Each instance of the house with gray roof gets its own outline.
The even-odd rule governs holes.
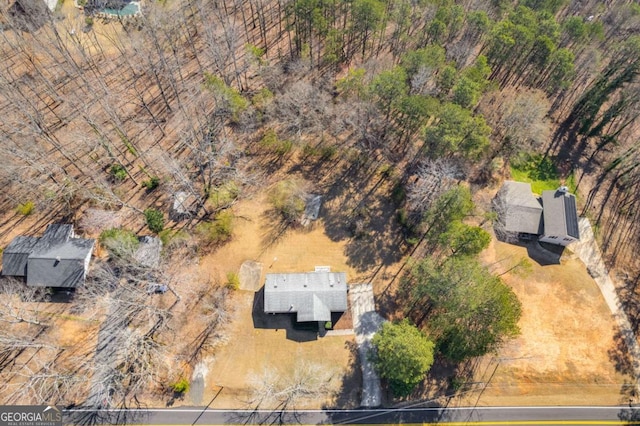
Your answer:
[[[543,208],[541,202],[533,193],[530,183],[511,181],[505,181],[498,194],[497,200],[501,203],[498,210],[502,215],[504,230],[511,233],[520,233],[538,235],[542,233],[542,222]]]
[[[40,287],[55,287],[74,288],[84,283],[95,241],[91,239],[77,238],[73,231],[73,226],[69,224],[50,224],[41,237],[19,236],[13,239],[3,252],[2,261],[2,276],[25,277],[27,286]]]
[[[505,181],[494,201],[494,207],[498,214],[502,229],[508,233],[524,237],[536,237],[540,241],[565,246],[580,239],[578,225],[578,218],[575,195],[569,193],[567,187],[563,186],[555,190],[548,190],[543,192],[541,197],[536,197],[529,183],[510,181]]]
[[[578,221],[576,202],[575,196],[569,193],[567,187],[563,186],[556,190],[551,190],[543,191],[542,195],[543,215],[543,232],[539,239],[541,241],[565,246],[580,239]]]
[[[319,270],[314,272],[302,273],[279,273],[267,274],[264,292],[264,312],[273,314],[282,313],[295,313],[298,322],[324,322],[331,321],[331,312],[345,312],[347,308],[347,293],[346,272],[332,272],[325,270]]]

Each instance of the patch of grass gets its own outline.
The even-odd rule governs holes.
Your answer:
[[[19,204],[17,208],[17,212],[25,216],[32,214],[35,208],[35,204],[31,201],[27,201],[27,202]]]
[[[240,287],[239,275],[235,272],[228,272],[226,276],[227,278],[226,287],[231,290],[238,290]]]
[[[99,241],[108,251],[117,256],[124,257],[133,253],[139,247],[139,241],[135,233],[130,230],[119,228],[112,228],[102,232],[99,237]]]
[[[512,180],[531,183],[533,193],[541,194],[545,190],[556,190],[560,185],[560,181],[557,169],[555,165],[551,159],[538,154],[523,154],[512,161],[510,168]]]
[[[233,232],[233,212],[226,210],[217,214],[213,222],[202,222],[196,226],[196,232],[201,237],[205,244],[218,244],[230,240]]]
[[[185,378],[181,378],[181,379],[174,383],[170,384],[171,389],[176,393],[181,394],[188,392],[190,388],[190,384],[189,380]]]

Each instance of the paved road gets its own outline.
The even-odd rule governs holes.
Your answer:
[[[315,410],[279,413],[264,411],[240,411],[206,410],[197,407],[191,408],[136,410],[113,410],[96,414],[88,411],[76,410],[65,412],[65,421],[74,424],[134,424],[157,425],[262,424],[413,424],[432,423],[465,425],[585,425],[640,424],[640,409],[621,407],[491,407],[469,408],[415,408],[387,410],[383,409],[339,410]]]

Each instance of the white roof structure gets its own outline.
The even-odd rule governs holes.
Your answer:
[[[318,271],[320,272],[267,274],[264,295],[264,313],[297,313],[297,322],[326,321],[331,321],[331,312],[343,312],[347,310],[347,292],[346,273],[339,272]]]

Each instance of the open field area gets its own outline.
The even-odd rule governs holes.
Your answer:
[[[563,259],[560,264],[547,263],[534,254],[544,265],[532,260],[530,269],[516,269],[503,275],[505,281],[516,293],[523,305],[523,315],[519,324],[523,334],[509,342],[497,354],[479,361],[471,381],[482,383],[460,389],[462,393],[451,401],[456,404],[505,405],[582,405],[627,403],[632,378],[624,373],[624,348],[616,338],[615,323],[597,287],[580,261],[575,259]],[[234,296],[233,302],[237,309],[229,331],[230,341],[215,354],[210,362],[207,385],[208,393],[213,395],[221,385],[225,387],[211,406],[244,408],[248,384],[251,375],[271,366],[286,374],[297,359],[306,359],[321,363],[330,359],[337,378],[354,370],[354,360],[345,337],[328,337],[297,342],[295,337],[287,337],[287,329],[255,329],[252,316],[253,292],[242,291]],[[346,270],[350,281],[359,273],[348,267],[344,243],[331,241],[326,236],[322,219],[313,225],[313,230],[289,230],[267,249],[261,251],[259,241],[268,232],[269,220],[263,213],[264,205],[257,200],[250,200],[236,205],[239,216],[244,218],[237,228],[235,241],[203,259],[203,267],[222,275],[225,271],[220,264],[236,266],[246,259],[254,259],[263,264],[261,283],[268,272],[311,270],[319,263],[331,265],[335,271]],[[527,248],[494,240],[481,257],[495,273],[502,274],[528,255]],[[350,392],[355,393],[360,385],[356,380],[349,382]],[[389,280],[377,279],[376,288],[385,289]],[[318,407],[332,403],[330,399],[310,404]],[[334,380],[335,391],[340,392],[341,380]]]
[[[531,271],[505,273],[503,278],[514,290],[523,304],[523,314],[520,323],[522,334],[502,348],[496,356],[489,358],[479,365],[480,374],[473,379],[489,384],[477,403],[481,405],[503,404],[508,405],[573,405],[622,404],[629,402],[629,395],[633,388],[633,378],[626,374],[622,343],[617,337],[616,324],[602,297],[598,288],[580,260],[564,258],[560,264],[541,265],[533,260]],[[484,261],[493,265],[498,273],[506,270],[521,258],[527,256],[526,248],[494,241],[483,256]],[[473,400],[477,396],[471,395],[465,402]]]

